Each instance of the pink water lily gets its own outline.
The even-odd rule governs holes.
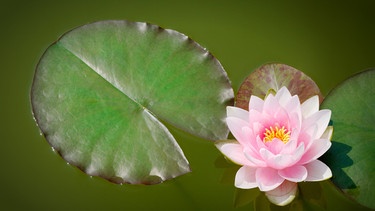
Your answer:
[[[235,177],[235,187],[244,189],[257,188],[266,193],[269,200],[275,204],[282,206],[291,202],[294,198],[298,189],[296,183],[304,181],[320,181],[330,178],[332,174],[328,166],[317,159],[331,147],[330,139],[332,135],[333,128],[328,125],[332,111],[325,109],[319,111],[319,101],[318,96],[311,97],[301,104],[297,95],[292,96],[286,87],[283,87],[277,91],[275,95],[270,94],[263,100],[255,96],[251,96],[249,104],[249,111],[244,110],[236,107],[227,106],[227,124],[231,132],[237,141],[225,141],[216,143],[217,148],[228,158],[235,163],[242,166],[238,171]]]

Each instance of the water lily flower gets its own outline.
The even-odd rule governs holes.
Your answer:
[[[331,177],[332,173],[328,166],[317,159],[331,147],[330,141],[334,127],[328,126],[331,115],[331,111],[327,109],[319,110],[319,96],[313,96],[301,104],[297,95],[292,96],[286,87],[282,87],[276,93],[267,95],[264,100],[255,96],[251,96],[249,104],[249,111],[236,107],[228,106],[226,122],[231,132],[236,139],[232,141],[217,141],[216,146],[226,157],[235,163],[242,166],[235,175],[235,187],[243,189],[258,188],[263,191],[272,203],[282,206],[289,204],[295,198],[298,188],[297,183],[304,181],[318,181],[325,180]]]

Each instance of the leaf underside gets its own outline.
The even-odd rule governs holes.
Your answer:
[[[298,95],[301,103],[307,99],[313,96],[318,95],[321,102],[323,98],[321,94],[319,88],[313,80],[302,72],[290,66],[283,64],[273,63],[269,63],[271,64],[266,64],[257,69],[253,72],[244,80],[239,89],[236,96],[235,103],[236,107],[239,107],[243,109],[248,110],[248,106],[251,94],[257,96],[263,99],[266,96],[270,89],[277,91],[284,86],[290,91],[292,95]]]
[[[334,132],[332,140],[333,143],[330,149],[321,159],[331,168],[333,174],[332,180],[336,186],[340,188],[352,199],[365,206],[375,209],[375,189],[375,155],[375,114],[374,110],[375,106],[375,69],[371,69],[358,74],[348,79],[331,91],[322,104],[322,108],[327,108],[332,110],[332,115],[331,120],[334,128]]]
[[[186,36],[176,31],[161,28],[151,24],[123,21],[102,21],[82,26],[68,32],[46,50],[37,67],[31,91],[33,113],[39,127],[49,143],[66,161],[78,167],[89,175],[100,176],[115,183],[154,184],[190,172],[189,164],[177,142],[162,122],[164,121],[187,132],[207,139],[214,140],[227,138],[228,130],[223,120],[225,116],[225,107],[233,101],[233,92],[227,76],[220,63],[210,53]]]

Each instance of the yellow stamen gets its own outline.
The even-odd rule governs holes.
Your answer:
[[[284,126],[280,128],[277,126],[273,127],[268,128],[270,129],[265,129],[264,136],[264,137],[263,141],[266,142],[272,141],[275,137],[276,138],[280,140],[284,143],[286,143],[289,141],[290,137],[290,131],[286,130]]]

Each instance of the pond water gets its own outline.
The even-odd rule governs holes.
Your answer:
[[[269,206],[263,195],[258,196],[256,203],[247,203],[242,198],[252,194],[244,192],[238,193],[233,184],[235,166],[225,161],[212,142],[184,133],[172,127],[168,127],[179,143],[189,161],[192,172],[161,184],[149,186],[139,185],[117,185],[100,178],[88,176],[75,167],[68,164],[50,147],[40,133],[32,117],[29,94],[35,68],[39,59],[46,48],[68,30],[87,23],[100,20],[119,19],[149,22],[184,33],[206,48],[222,63],[228,74],[235,92],[246,76],[253,70],[265,63],[272,62],[284,63],[295,67],[313,78],[324,94],[351,75],[370,67],[375,67],[374,13],[375,5],[369,1],[357,1],[353,3],[344,3],[340,1],[307,3],[292,1],[286,3],[276,2],[243,2],[210,1],[202,2],[194,0],[186,2],[164,1],[117,1],[109,0],[104,3],[100,1],[80,2],[67,0],[58,3],[38,1],[24,3],[18,2],[6,2],[1,9],[0,20],[2,28],[1,38],[2,74],[0,88],[1,95],[0,109],[2,119],[0,149],[0,163],[2,170],[0,176],[1,187],[0,210],[255,210],[300,210],[304,207],[313,210],[343,210],[364,209],[342,195],[329,181],[313,184],[301,184],[300,189],[300,196],[292,206],[281,208]],[[246,205],[234,207],[243,203]]]

